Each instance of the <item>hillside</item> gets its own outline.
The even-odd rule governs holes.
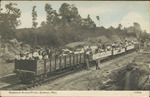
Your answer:
[[[130,33],[129,34],[127,30],[123,29],[122,30],[117,28],[113,28],[113,31],[112,28],[105,29],[104,27],[97,27],[95,28],[85,28],[87,29],[82,28],[76,29],[72,28],[68,29],[65,29],[61,31],[57,30],[54,32],[43,31],[42,28],[33,29],[31,28],[17,29],[15,33],[15,36],[17,40],[31,45],[35,45],[35,38],[36,36],[37,45],[47,45],[51,47],[63,46],[69,43],[77,42],[81,41],[82,42],[91,41],[106,43],[117,42],[127,40],[131,40],[139,38],[136,35],[137,32]],[[144,42],[145,39],[150,39],[150,34],[146,33],[142,33],[141,38]]]

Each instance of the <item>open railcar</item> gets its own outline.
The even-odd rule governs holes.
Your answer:
[[[84,54],[70,54],[72,55],[64,56],[56,57],[52,57],[47,59],[35,60],[15,60],[15,68],[14,72],[22,82],[38,81],[43,79],[46,78],[49,73],[51,73],[63,70],[67,68],[75,68],[83,66],[84,62],[85,64]]]
[[[15,60],[15,68],[14,72],[22,82],[29,82],[38,81],[43,79],[47,77],[48,74],[59,71],[69,68],[72,68],[85,67],[85,57],[84,53],[79,53],[81,54],[72,54],[65,56],[56,57],[52,57],[48,59],[34,60]],[[90,61],[92,62],[96,60],[102,60],[123,54],[130,52],[136,49],[138,47],[134,45],[131,45],[124,48],[114,49],[112,51],[108,51],[94,54],[90,56]]]

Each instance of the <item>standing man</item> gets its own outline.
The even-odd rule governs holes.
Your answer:
[[[49,59],[51,56],[51,52],[50,48],[46,48],[46,51]]]
[[[96,70],[101,69],[99,68],[100,60],[96,60]]]
[[[85,58],[86,60],[86,65],[88,71],[89,69],[89,52],[86,52]]]

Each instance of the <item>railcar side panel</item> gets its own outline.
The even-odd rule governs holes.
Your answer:
[[[55,69],[55,57],[53,57],[55,56],[51,57],[51,71],[54,71]]]
[[[118,49],[113,51],[113,55],[115,55],[120,54],[125,52],[125,48],[121,48],[123,49]]]
[[[74,56],[75,60],[75,61],[74,65],[78,64],[78,54],[75,54],[75,58]]]
[[[93,60],[97,60],[97,59],[101,58],[101,54],[99,53],[95,54],[93,54]]]
[[[55,59],[56,61],[56,70],[60,69],[59,68],[59,65],[60,61],[59,57]]]
[[[37,63],[36,60],[15,60],[15,70],[19,69],[20,70],[24,70],[31,71],[35,72],[37,68],[36,63]]]
[[[114,51],[113,49],[113,55],[117,55],[119,51],[119,49],[115,49]]]
[[[95,54],[93,54],[93,60],[102,59],[106,57],[108,57],[112,55],[112,51],[106,51],[108,52],[103,52]]]
[[[130,50],[134,49],[134,45],[129,45],[131,46],[127,46],[126,49],[126,50]]]
[[[108,57],[112,55],[112,51],[109,51],[105,52],[105,53],[104,57]]]
[[[77,54],[74,54],[74,64],[75,66],[77,62],[75,61],[77,60],[76,57],[77,59]]]
[[[80,57],[81,57],[79,53],[78,55],[78,64],[80,64]]]
[[[70,56],[66,56],[66,67],[69,67],[70,65]]]
[[[74,64],[74,54],[72,54],[71,57],[71,66],[75,65]]]
[[[50,58],[46,59],[45,58],[46,66],[46,73],[47,73],[51,71],[50,69],[51,65],[50,67],[50,60],[51,62]]]
[[[58,64],[61,66],[61,69],[65,68],[65,56],[61,56],[59,59],[60,61],[58,62],[62,62]]]
[[[81,55],[81,63],[84,63],[84,57],[85,59],[83,52]]]
[[[37,60],[37,66],[36,75],[39,75],[44,74],[44,60],[40,59],[42,60]]]
[[[119,51],[119,55],[121,53],[125,53],[125,48],[122,48],[120,52]]]

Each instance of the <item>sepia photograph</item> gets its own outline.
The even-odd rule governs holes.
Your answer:
[[[108,91],[120,91],[124,90],[128,91],[133,90],[150,91],[150,1],[75,1],[1,1],[0,3],[0,90],[3,91],[35,91],[33,90],[43,91],[43,93],[48,93],[45,91],[101,91],[105,90]],[[116,97],[129,97],[127,92],[125,96],[113,96]],[[130,96],[133,97],[149,97],[147,96]],[[50,93],[55,94],[55,92],[47,92]],[[91,94],[89,97],[94,97]],[[83,94],[79,97],[85,96]],[[38,94],[40,92],[34,92]],[[103,97],[101,96],[95,96],[98,97]],[[105,97],[110,97],[108,96],[102,96]]]

